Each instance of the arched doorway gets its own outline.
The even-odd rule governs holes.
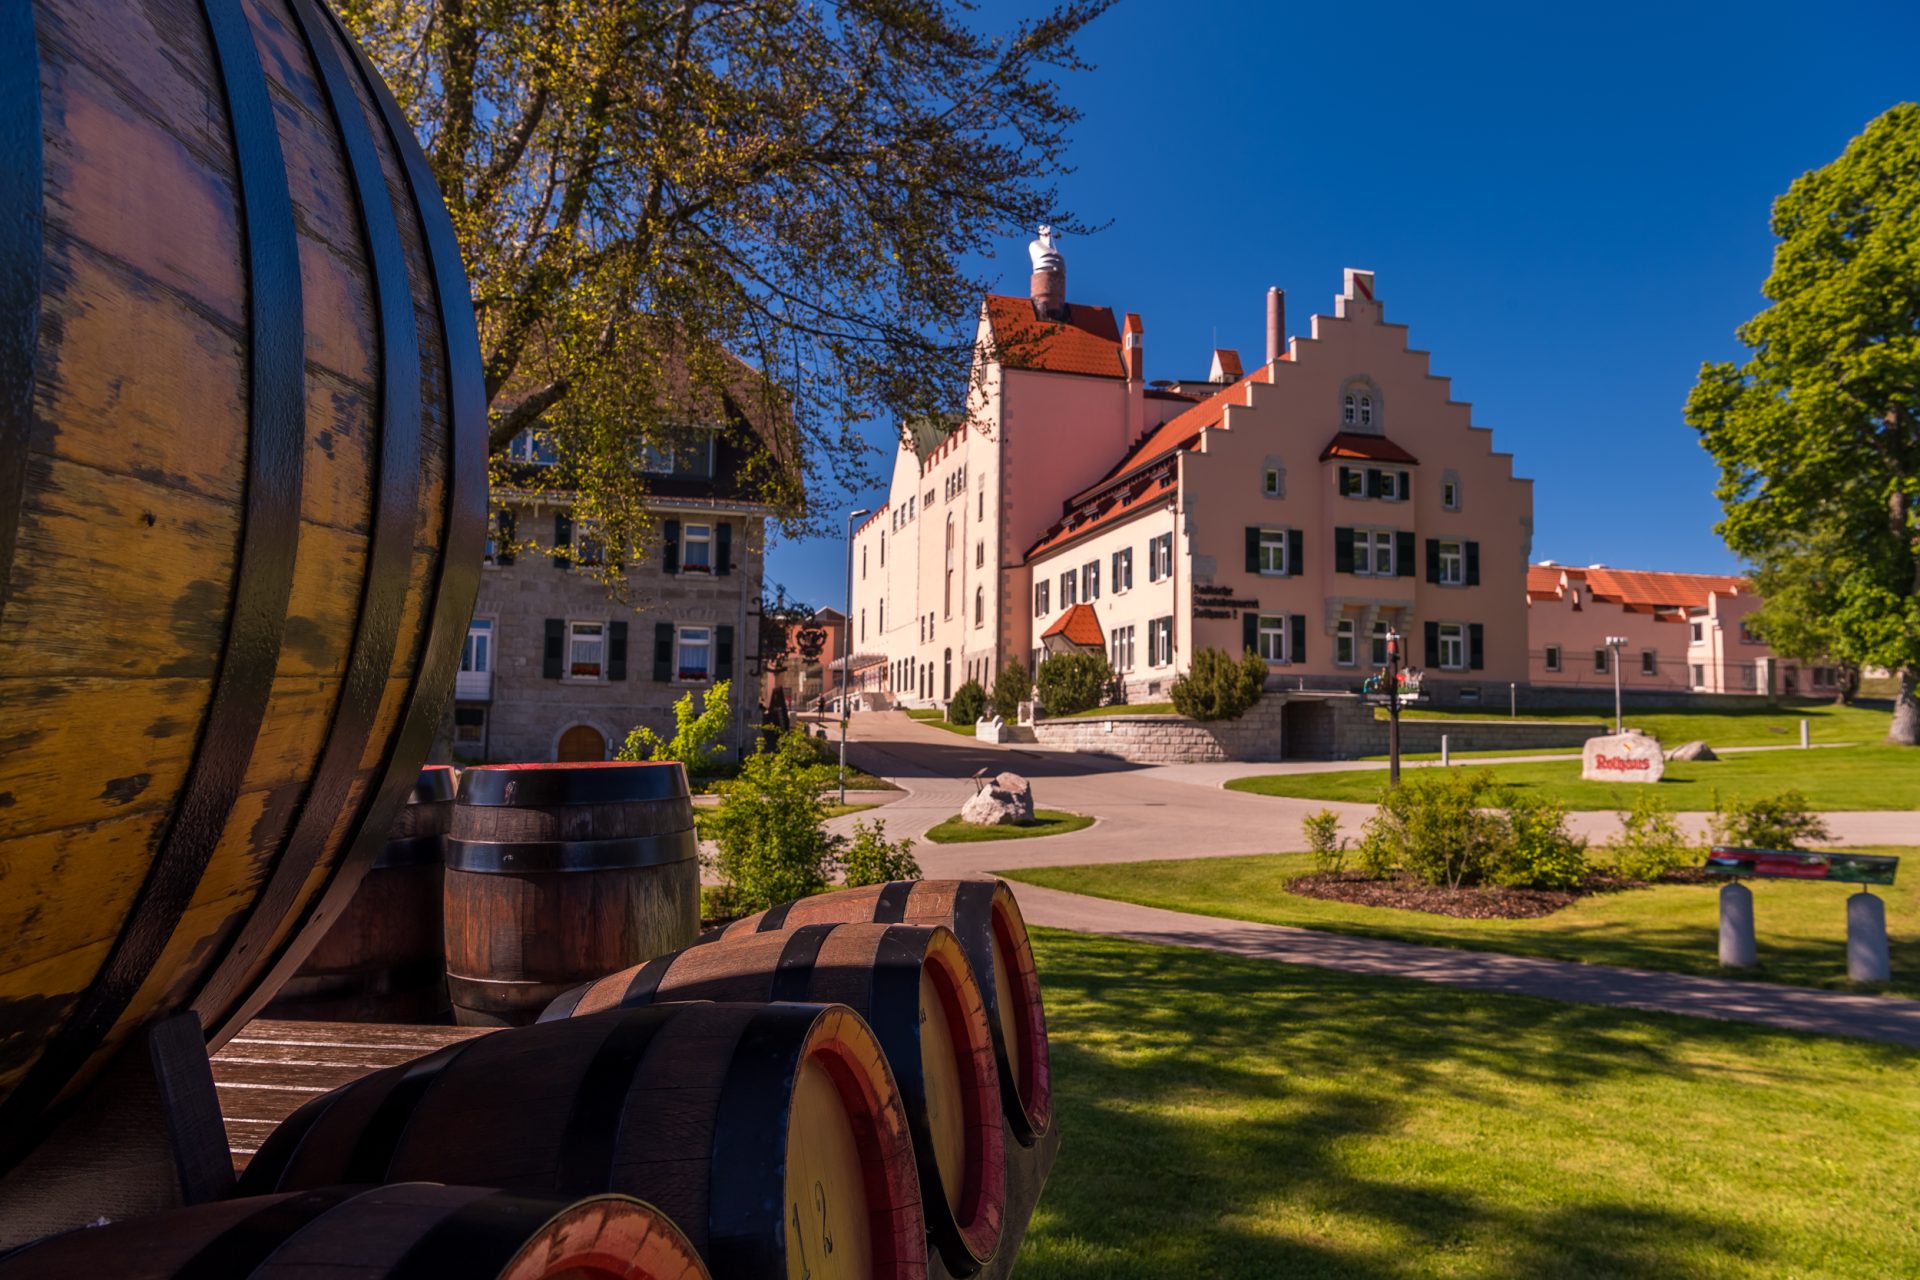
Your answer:
[[[559,762],[597,762],[606,760],[606,741],[598,730],[589,725],[575,724],[562,733],[556,746],[555,759]]]

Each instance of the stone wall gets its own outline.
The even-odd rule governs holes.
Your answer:
[[[1176,715],[1128,715],[1038,720],[1032,727],[1039,745],[1154,764],[1236,760],[1271,761],[1282,760],[1285,699],[1269,694],[1239,719],[1201,723]]]

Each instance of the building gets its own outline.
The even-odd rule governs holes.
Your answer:
[[[1612,569],[1603,565],[1565,566],[1548,561],[1529,566],[1527,585],[1530,683],[1541,688],[1613,689],[1615,656],[1606,641],[1613,636],[1627,641],[1619,650],[1619,684],[1623,691],[1773,695],[1831,695],[1839,692],[1839,675],[1833,666],[1805,664],[1777,656],[1750,626],[1749,618],[1763,603],[1744,579],[1728,576]]]
[[[645,553],[608,574],[606,550],[590,522],[576,517],[571,494],[540,482],[557,458],[537,435],[528,433],[513,441],[509,483],[495,485],[485,566],[459,674],[445,754],[462,763],[609,759],[637,724],[671,737],[676,700],[733,679],[733,721],[722,742],[730,753],[744,750],[759,719],[758,639],[766,521],[776,513],[753,478],[762,475],[772,433],[751,425],[730,396],[663,447],[646,448],[637,464],[646,474],[653,534]]]
[[[984,298],[967,412],[952,423],[916,425],[901,447],[887,503],[855,533],[854,650],[884,653],[886,687],[909,704],[940,704],[968,677],[987,683],[1008,660],[1034,666],[1049,646],[1105,649],[1131,702],[1162,699],[1197,647],[1258,650],[1269,662],[1270,688],[1351,689],[1384,656],[1388,635],[1397,629],[1441,696],[1474,700],[1482,683],[1523,681],[1527,675],[1526,580],[1532,521],[1531,481],[1514,477],[1511,465],[1399,325],[1386,322],[1371,272],[1349,270],[1333,316],[1314,316],[1309,337],[1286,339],[1283,296],[1269,290],[1267,358],[1249,373],[1233,351],[1215,351],[1206,381],[1148,382],[1141,317],[1066,301],[1064,260],[1043,228],[1028,296]]]

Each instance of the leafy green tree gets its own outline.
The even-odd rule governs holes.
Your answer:
[[[1203,648],[1195,651],[1189,670],[1174,682],[1169,695],[1176,711],[1195,720],[1210,721],[1239,718],[1260,699],[1268,674],[1268,664],[1251,648],[1237,661],[1223,649]]]
[[[1722,534],[1732,549],[1753,563],[1766,604],[1756,620],[1765,635],[1793,646],[1818,644],[1844,665],[1886,667],[1897,674],[1898,688],[1888,741],[1910,746],[1920,742],[1920,361],[1920,106],[1902,103],[1873,120],[1834,162],[1801,176],[1773,205],[1772,228],[1779,241],[1763,292],[1771,304],[1738,331],[1751,354],[1745,365],[1707,362],[1687,404],[1687,418],[1721,466]]]
[[[670,443],[672,428],[729,402],[751,421],[792,424],[801,476],[822,458],[842,479],[867,479],[857,424],[879,413],[898,420],[958,401],[972,352],[974,316],[993,244],[1046,218],[1071,226],[1054,189],[1077,110],[1063,99],[1059,81],[1084,65],[1074,47],[1082,28],[1112,0],[1067,0],[994,31],[965,0],[881,0],[819,5],[773,0],[340,0],[341,13],[408,113],[444,192],[465,257],[481,334],[495,462],[520,430],[537,427],[561,461],[546,483],[572,491],[577,512],[599,522],[614,565],[645,533],[644,479],[631,464],[640,445]],[[778,493],[794,513],[802,490],[796,480]]]
[[[1024,664],[1015,659],[1003,665],[996,675],[992,695],[993,710],[1008,724],[1017,723],[1020,703],[1029,699],[1031,695],[1031,678]]]
[[[977,680],[969,679],[955,691],[946,708],[945,717],[948,723],[958,725],[973,725],[981,718],[987,708],[987,693]]]
[[[676,730],[672,740],[664,739],[648,726],[637,726],[631,731],[615,758],[627,761],[679,761],[690,774],[711,774],[718,764],[718,753],[711,744],[727,729],[731,714],[730,703],[731,681],[720,680],[704,692],[701,711],[694,711],[694,691],[688,690],[674,705]]]
[[[826,889],[837,862],[838,841],[824,831],[825,810],[821,797],[817,755],[802,734],[788,734],[773,751],[757,751],[744,760],[739,778],[721,784],[722,802],[702,826],[717,848],[715,867],[730,887],[729,900],[732,909],[749,913]]]
[[[1075,652],[1050,655],[1040,663],[1037,679],[1040,701],[1049,716],[1067,716],[1101,705],[1112,682],[1112,673],[1105,655]]]
[[[845,883],[852,887],[921,878],[921,870],[913,854],[913,841],[910,837],[891,842],[886,838],[884,820],[876,818],[870,826],[864,821],[855,821],[852,837],[842,856]]]

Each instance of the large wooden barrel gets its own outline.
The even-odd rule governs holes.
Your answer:
[[[253,1014],[339,914],[427,753],[450,690],[477,584],[487,498],[484,390],[471,303],[451,224],[404,117],[320,0],[13,0],[0,6],[0,580],[0,1113],[0,1165],[34,1141],[59,1096],[73,1096],[137,1026],[192,1006],[217,1044]]]
[[[981,982],[1000,1070],[1003,1108],[1017,1139],[1027,1144],[1046,1132],[1051,1122],[1050,1060],[1041,988],[1027,932],[1011,887],[997,879],[901,881],[832,892],[783,904],[725,926],[722,936],[729,938],[822,923],[854,921],[944,925],[955,933]]]
[[[301,1107],[264,1142],[242,1176],[242,1190],[261,1193],[356,1181],[452,1177],[518,1190],[583,1194],[609,1190],[643,1198],[671,1215],[718,1277],[908,1278],[926,1276],[926,1237],[909,1128],[881,1048],[867,1024],[845,1006],[796,1003],[757,1005],[691,1003],[612,1012],[496,1032],[361,1079]]]
[[[534,1022],[551,1000],[585,981],[685,946],[699,930],[699,870],[691,800],[682,765],[672,764],[597,762],[484,766],[464,769],[446,843],[445,918],[446,973],[456,1020],[463,1025],[521,1025]]]
[[[585,1198],[515,1195],[491,1189],[403,1182],[385,1187],[340,1187],[221,1201],[64,1233],[0,1257],[0,1280],[77,1280],[81,1277],[114,1277],[118,1280],[244,1280],[571,1280],[706,1280],[708,1273],[687,1240],[664,1213],[638,1200],[609,1194]]]
[[[928,1225],[942,1256],[955,1274],[970,1274],[996,1253],[1004,1219],[1005,1155],[997,1069],[981,989],[956,937],[945,927],[870,924],[811,925],[780,933],[757,933],[686,949],[582,987],[554,1002],[542,1020],[673,1001],[820,1001],[846,1004],[864,1017],[879,1039],[899,1087],[913,1136]]]
[[[456,777],[451,766],[433,765],[422,769],[383,846],[342,915],[263,1011],[263,1016],[280,1019],[390,1023],[435,1023],[447,1020],[449,1009],[444,964],[442,905],[444,843],[455,795]]]

